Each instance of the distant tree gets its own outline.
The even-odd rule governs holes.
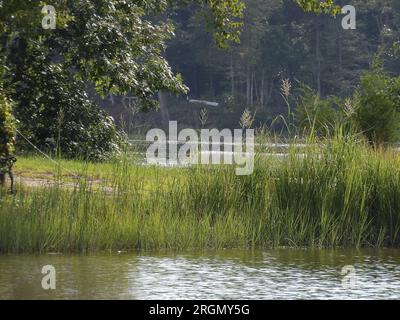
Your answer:
[[[59,145],[63,154],[72,155],[80,148],[71,148],[70,145],[81,144],[83,137],[73,136],[76,127],[86,129],[92,143],[78,155],[94,155],[90,150],[111,150],[119,143],[119,137],[113,124],[108,125],[109,118],[96,106],[85,97],[85,86],[92,85],[100,95],[135,95],[143,111],[158,107],[157,92],[167,91],[175,93],[182,93],[188,91],[180,75],[173,72],[165,57],[166,42],[174,37],[174,26],[169,17],[179,8],[195,2],[201,10],[208,13],[206,23],[214,35],[215,42],[220,48],[239,41],[244,7],[243,0],[195,0],[191,1],[163,0],[143,0],[137,1],[115,0],[53,0],[52,4],[56,10],[56,29],[45,31],[42,27],[44,1],[32,1],[8,0],[0,2],[0,54],[3,58],[6,72],[2,76],[5,96],[14,100],[17,116],[27,120],[21,121],[21,130],[37,143],[43,145]],[[293,0],[307,12],[336,13],[337,9],[332,0],[322,2],[314,0]],[[263,78],[252,70],[246,73],[250,105],[256,96],[261,102],[264,98],[257,84]],[[260,38],[258,34],[246,44],[248,55],[244,59],[250,58],[259,49],[255,45]],[[234,71],[231,67],[231,91],[235,93]],[[59,125],[55,126],[54,118],[44,118],[57,116]],[[252,14],[260,15],[263,11],[254,10]],[[102,130],[101,124],[106,124],[109,130]],[[250,69],[257,69],[254,60]],[[110,143],[106,148],[103,143],[105,139]],[[98,116],[90,116],[84,112],[89,112]],[[41,121],[27,121],[33,118]],[[263,29],[258,26],[257,33]]]
[[[340,8],[336,5],[334,0],[322,0],[324,1],[318,0],[293,0],[299,5],[307,12],[321,13],[336,14],[340,13]]]

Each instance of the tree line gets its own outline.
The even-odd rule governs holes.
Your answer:
[[[119,150],[125,138],[115,125],[115,121],[101,108],[93,96],[134,96],[141,112],[157,108],[164,92],[185,96],[217,100],[223,108],[217,110],[219,119],[230,119],[226,114],[241,113],[246,109],[257,115],[257,122],[268,122],[285,104],[282,100],[282,80],[289,80],[293,91],[305,84],[312,88],[321,99],[333,94],[340,96],[351,95],[360,83],[360,76],[370,65],[377,52],[383,63],[383,69],[396,76],[399,66],[396,45],[398,36],[399,4],[393,0],[351,1],[357,9],[357,30],[345,30],[341,27],[340,8],[346,1],[290,0],[196,0],[192,1],[116,0],[54,0],[53,5],[57,12],[56,29],[43,29],[42,1],[0,0],[0,25],[1,95],[5,105],[10,103],[20,131],[33,143],[45,149],[64,156],[77,156],[97,160],[105,159]],[[26,146],[19,138],[18,144],[22,150]]]

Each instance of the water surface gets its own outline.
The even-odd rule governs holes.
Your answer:
[[[168,253],[128,253],[84,256],[80,255],[48,255],[34,256],[20,255],[0,256],[0,299],[7,299],[400,299],[400,250],[391,249],[377,250],[303,250],[281,249],[270,251],[239,251],[195,252],[174,254]],[[53,265],[56,271],[56,290],[44,290],[41,284],[43,275],[41,271],[44,265]],[[354,266],[355,277],[346,276],[345,280],[342,271],[343,266]]]

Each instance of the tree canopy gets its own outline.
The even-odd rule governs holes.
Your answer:
[[[138,0],[134,1],[124,0],[55,0],[51,3],[56,9],[56,30],[43,30],[41,23],[43,16],[41,8],[48,3],[44,1],[29,0],[25,1],[9,0],[1,2],[0,21],[1,43],[1,53],[7,56],[6,63],[9,69],[15,69],[10,74],[20,81],[17,65],[22,62],[24,51],[35,51],[47,56],[50,64],[55,62],[67,70],[73,70],[77,78],[94,83],[98,92],[104,95],[108,93],[119,94],[133,94],[139,101],[144,110],[154,107],[157,103],[153,94],[160,90],[175,92],[183,92],[187,89],[178,74],[174,74],[164,56],[167,41],[174,37],[174,27],[169,17],[176,8],[195,2],[201,10],[207,10],[211,12],[210,24],[215,32],[215,38],[219,46],[224,46],[231,41],[235,42],[239,40],[242,24],[241,20],[245,6],[242,0],[203,0],[187,1],[165,0]],[[337,12],[332,0],[322,2],[315,0],[294,0],[307,11],[324,12]]]
[[[52,30],[43,30],[41,22],[44,16],[40,10],[46,3],[42,1],[29,1],[10,0],[3,2],[0,15],[1,53],[6,56],[6,65],[11,71],[7,75],[12,77],[9,81],[22,81],[18,68],[21,62],[32,63],[23,59],[33,51],[47,57],[48,63],[58,64],[65,70],[73,71],[75,77],[94,84],[98,93],[131,94],[138,98],[144,110],[155,106],[154,93],[160,90],[166,90],[172,92],[183,92],[187,89],[178,75],[173,74],[169,65],[163,56],[167,41],[174,36],[174,26],[168,18],[168,12],[178,5],[178,1],[143,0],[139,1],[115,0],[73,0],[56,0],[51,3],[56,9],[56,28]],[[208,8],[212,13],[212,23],[215,28],[216,39],[221,46],[231,40],[237,40],[240,27],[240,19],[244,6],[240,0],[216,1],[206,0],[198,2],[202,9]],[[159,15],[166,15],[167,19],[161,19]]]
[[[285,33],[273,24],[267,24],[267,30],[262,21],[264,13],[266,19],[282,7],[281,18],[287,17],[292,9],[288,2],[309,12],[335,15],[341,11],[334,1],[302,0],[278,1],[234,0],[55,0],[50,4],[56,9],[56,29],[44,29],[41,24],[45,15],[41,8],[51,3],[35,0],[0,0],[0,53],[4,65],[1,80],[5,95],[15,102],[15,114],[21,121],[21,129],[32,141],[55,148],[64,136],[65,152],[73,154],[79,149],[72,146],[82,145],[82,141],[109,141],[101,147],[96,143],[79,152],[92,155],[94,149],[112,151],[122,138],[117,134],[112,120],[93,102],[93,90],[104,98],[108,94],[134,96],[142,111],[150,110],[158,106],[157,92],[166,91],[178,94],[188,92],[187,84],[179,72],[182,68],[167,55],[174,50],[174,38],[179,29],[179,12],[189,6],[194,14],[202,17],[201,27],[213,35],[215,47],[232,49],[216,53],[211,60],[207,58],[214,49],[209,43],[200,44],[209,50],[209,54],[202,55],[205,64],[212,64],[219,55],[223,60],[222,66],[231,59],[231,94],[236,95],[235,80],[243,75],[235,73],[235,65],[240,59],[247,62],[243,64],[247,85],[247,102],[254,100],[256,95],[263,105],[269,97],[264,92],[269,85],[265,75],[277,73],[285,55],[293,66],[299,65],[296,59],[301,59],[302,50],[300,46],[288,54],[282,46],[287,44],[277,35]],[[258,68],[260,59],[264,62],[271,59],[270,67]],[[262,44],[272,41],[277,46],[272,51]],[[184,51],[189,51],[197,44],[192,43]],[[191,59],[197,65],[196,52]],[[226,54],[231,55],[229,60],[222,58]],[[98,116],[84,116],[89,112]],[[256,88],[258,77],[261,88]],[[293,20],[300,25],[296,16]]]
[[[56,0],[51,3],[56,10],[56,29],[43,29],[42,22],[44,15],[41,9],[49,3],[42,1],[30,1],[8,0],[0,2],[0,52],[4,66],[1,81],[4,87],[4,94],[15,101],[15,114],[21,121],[22,130],[33,142],[53,148],[62,142],[63,153],[68,155],[80,153],[91,158],[95,150],[112,151],[120,140],[115,132],[113,121],[91,101],[87,94],[89,88],[93,87],[99,95],[115,94],[135,96],[142,110],[152,109],[158,105],[155,93],[162,90],[178,93],[186,92],[187,88],[184,84],[179,74],[174,74],[164,56],[167,41],[174,36],[174,26],[169,17],[176,8],[184,4],[178,1],[140,0],[136,1],[120,0]],[[216,41],[221,47],[230,41],[237,41],[241,24],[240,20],[244,6],[240,0],[215,1],[205,0],[197,2],[199,10],[207,10],[211,12],[210,24],[214,28]],[[85,149],[74,147],[85,145],[82,141],[88,141]]]

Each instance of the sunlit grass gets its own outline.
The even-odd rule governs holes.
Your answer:
[[[2,195],[0,206],[0,252],[89,252],[102,250],[207,249],[291,246],[328,247],[367,247],[398,246],[400,242],[400,159],[397,153],[381,148],[375,149],[355,139],[338,135],[330,139],[309,141],[309,147],[300,149],[294,145],[290,147],[286,158],[257,157],[254,174],[247,176],[235,176],[235,166],[224,166],[181,168],[142,167],[124,157],[111,163],[93,164],[75,161],[61,161],[62,169],[47,161],[35,157],[20,158],[16,170],[18,174],[34,177],[41,174],[53,173],[55,184],[45,187],[30,187],[18,186],[18,193],[13,197]],[[79,178],[72,180],[66,170],[78,173]],[[75,182],[67,188],[60,184],[66,180]]]

